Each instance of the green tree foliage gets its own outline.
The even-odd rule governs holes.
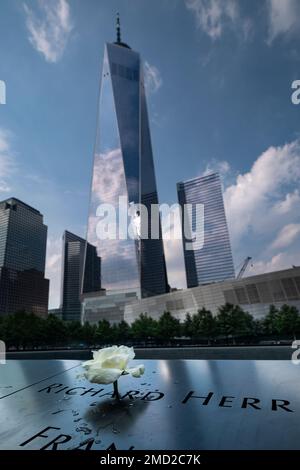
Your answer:
[[[121,321],[117,326],[116,338],[116,342],[121,343],[123,344],[128,342],[130,340],[131,336],[131,330],[129,326],[125,321]]]
[[[210,338],[216,334],[216,320],[215,318],[210,311],[203,308],[203,309],[199,310],[196,316],[198,319],[199,327],[202,332],[202,333],[205,337]]]
[[[297,333],[300,333],[300,318],[299,313],[295,306],[283,305],[278,312],[276,318],[276,325],[279,335],[286,335],[290,337],[294,337],[295,339]]]
[[[255,319],[257,320],[253,320],[253,333],[254,337],[264,336],[265,332],[264,321],[261,319]]]
[[[209,341],[216,336],[217,326],[216,319],[209,310],[203,308],[193,315],[187,314],[184,324],[183,330],[185,335],[195,340],[205,339]]]
[[[170,340],[181,335],[181,330],[180,321],[172,316],[170,312],[164,312],[160,317],[158,321],[157,327],[157,331],[156,335],[158,339],[165,340]]]
[[[47,343],[54,346],[62,346],[66,344],[68,340],[68,336],[67,325],[57,317],[53,315],[48,315],[45,321],[44,327],[45,339],[47,339]]]
[[[132,336],[134,339],[143,340],[152,339],[156,337],[157,333],[157,321],[146,315],[146,314],[143,313],[132,323],[131,328],[131,332]]]
[[[219,334],[227,337],[242,336],[248,336],[253,335],[254,331],[254,326],[253,317],[248,313],[242,310],[241,306],[232,305],[228,303],[227,304],[219,308],[219,312],[216,319],[218,332]]]
[[[69,321],[67,325],[67,335],[70,342],[75,344],[81,342],[83,338],[82,337],[82,326],[80,322],[78,321]]]
[[[113,343],[115,338],[114,337],[114,330],[113,326],[106,320],[104,319],[100,321],[99,320],[98,326],[96,332],[96,341],[97,343],[105,345]]]
[[[95,325],[90,325],[87,321],[81,328],[82,333],[81,334],[82,342],[86,345],[91,345],[95,344],[97,335],[97,326]]]
[[[193,338],[202,338],[211,339],[216,333],[216,321],[212,314],[209,310],[203,308],[198,311],[196,315],[194,315],[192,319],[193,329]]]
[[[6,343],[7,347],[24,348],[32,347],[33,348],[37,345],[44,343],[45,336],[43,326],[43,320],[33,314],[20,311],[12,315],[5,317],[2,322],[2,329],[3,339]]]
[[[300,332],[300,316],[298,311],[294,306],[284,305],[279,309],[272,305],[265,318],[256,320],[248,313],[238,306],[227,304],[219,308],[218,315],[213,316],[211,312],[204,308],[193,315],[187,314],[184,323],[181,323],[167,311],[157,321],[143,312],[130,326],[124,321],[118,324],[111,324],[106,320],[102,320],[96,326],[88,323],[81,325],[79,321],[65,322],[53,315],[49,315],[46,319],[40,318],[32,313],[20,312],[0,318],[0,339],[5,341],[7,348],[28,348],[32,349],[40,347],[87,346],[103,346],[115,344],[131,344],[132,340],[143,343],[156,341],[160,343],[169,342],[175,337],[184,336],[191,338],[196,341],[204,340],[209,341],[214,338],[221,337],[231,338],[246,337],[275,336],[279,338],[294,339]]]
[[[183,329],[182,329],[184,336],[191,337],[191,338],[194,337],[193,334],[193,322],[192,317],[189,312],[188,314],[187,312],[183,326]]]
[[[276,335],[279,333],[278,328],[278,311],[274,305],[271,305],[269,311],[269,312],[263,320],[262,322],[264,330],[264,332],[268,335]]]

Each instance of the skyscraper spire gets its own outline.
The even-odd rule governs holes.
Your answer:
[[[116,33],[117,39],[115,43],[114,44],[130,49],[130,48],[128,45],[121,41],[121,33],[120,16],[118,12],[116,15]]]
[[[116,27],[117,39],[117,43],[120,44],[121,42],[121,35],[120,18],[119,13],[117,13],[116,20]]]

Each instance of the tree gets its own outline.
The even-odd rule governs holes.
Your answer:
[[[189,312],[188,314],[187,312],[183,326],[183,332],[185,336],[192,338],[193,336],[193,322],[192,317]]]
[[[113,343],[114,337],[114,331],[112,327],[109,322],[105,319],[102,320],[98,322],[98,326],[96,332],[96,341],[102,344],[111,344],[112,341]]]
[[[195,338],[199,338],[203,337],[209,340],[216,334],[216,321],[211,312],[203,307],[202,309],[197,312],[197,314],[193,315],[192,320],[192,336]]]
[[[44,331],[47,345],[64,345],[67,343],[67,339],[68,333],[66,323],[61,320],[57,317],[51,314],[50,314],[45,321],[44,326],[45,326]]]
[[[275,335],[279,333],[278,326],[278,311],[274,305],[270,305],[269,312],[263,320],[263,326],[266,334],[271,335]]]
[[[141,313],[139,317],[132,323],[131,327],[131,331],[133,338],[140,340],[144,340],[151,339],[155,337],[156,337],[158,324],[157,326],[157,321],[143,313]]]
[[[254,330],[254,324],[253,317],[248,313],[243,310],[240,306],[227,303],[227,304],[219,308],[219,312],[216,319],[219,334],[224,335],[228,337],[239,336],[248,336],[253,334]]]
[[[276,319],[276,323],[277,329],[279,334],[293,336],[294,340],[297,334],[300,330],[300,318],[299,313],[296,307],[287,305],[283,305],[277,314]]]
[[[126,343],[129,339],[131,335],[131,333],[129,325],[123,320],[117,325],[116,340],[119,342]]]
[[[8,347],[15,346],[18,350],[21,346],[22,348],[35,347],[43,343],[43,324],[44,320],[33,314],[24,311],[20,311],[6,317],[5,317],[2,323],[3,340],[5,341]]]
[[[165,340],[169,340],[177,336],[180,336],[181,330],[180,321],[172,316],[170,312],[164,312],[160,317],[158,321],[157,330],[157,337],[160,339]]]
[[[87,344],[88,345],[93,345],[95,342],[97,335],[97,326],[95,325],[90,325],[90,323],[89,322],[85,322],[81,329],[81,335],[83,342]]]
[[[263,336],[265,332],[264,321],[263,319],[255,319],[253,322],[253,330],[254,336]]]
[[[82,327],[81,323],[78,321],[71,321],[66,325],[67,327],[67,332],[68,340],[72,342],[80,342],[82,339],[83,334]]]

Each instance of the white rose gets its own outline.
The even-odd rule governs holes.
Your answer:
[[[126,346],[111,346],[113,347],[104,348],[97,351],[93,351],[93,359],[85,362],[82,365],[86,370],[84,374],[85,378],[91,382],[101,384],[109,384],[115,382],[122,375],[130,374],[137,378],[144,374],[144,366],[142,364],[132,368],[128,368],[128,362],[134,358],[135,354],[133,349]]]

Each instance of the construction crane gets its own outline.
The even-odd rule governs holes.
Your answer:
[[[244,261],[242,266],[237,276],[237,279],[241,279],[243,276],[247,268],[249,263],[252,259],[253,258],[248,256]]]

